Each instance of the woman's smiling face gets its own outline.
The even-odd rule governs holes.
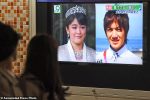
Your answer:
[[[78,45],[79,45],[83,44],[86,34],[86,29],[87,29],[85,25],[83,25],[79,24],[78,20],[76,18],[72,21],[71,25],[70,23],[68,27],[66,27],[67,34],[68,33],[69,34],[71,43]]]

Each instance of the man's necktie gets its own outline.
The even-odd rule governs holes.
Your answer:
[[[116,61],[119,56],[119,54],[117,53],[112,54],[114,55],[114,61]]]

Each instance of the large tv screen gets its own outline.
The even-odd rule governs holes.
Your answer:
[[[52,3],[51,6],[52,7],[51,20],[52,35],[56,38],[59,44],[58,55],[58,60],[62,62],[79,62],[94,63],[123,64],[142,65],[143,63],[143,26],[143,3],[127,3],[122,3],[68,3]]]

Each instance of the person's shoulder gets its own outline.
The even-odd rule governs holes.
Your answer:
[[[58,50],[65,50],[67,46],[67,44],[62,45],[58,46]]]
[[[126,55],[132,57],[133,58],[135,58],[142,59],[134,53],[129,50],[128,51]]]
[[[65,53],[69,53],[68,52],[67,44],[62,45],[58,46],[58,55],[59,55],[58,57],[60,60],[61,56],[62,58]]]
[[[34,96],[38,99],[40,99],[44,97],[42,96],[46,93],[45,90],[46,90],[42,81],[38,80],[38,78],[32,74],[28,73],[30,74],[26,74],[21,77],[20,82],[21,87],[22,85],[23,90],[25,90],[26,95],[29,96]]]
[[[62,48],[63,48],[67,46],[67,44],[64,44],[57,47]]]
[[[142,58],[137,55],[134,53],[128,50],[127,54],[126,52],[126,57],[129,59],[133,59],[135,63],[140,64],[142,63]]]
[[[95,50],[93,48],[86,46],[87,51],[95,52]]]
[[[22,80],[28,84],[33,84],[41,88],[44,88],[44,86],[42,82],[35,76],[33,74],[29,73],[30,74],[26,74],[21,77]]]
[[[2,74],[0,70],[0,81],[1,79],[0,83],[0,87],[3,85],[1,84],[7,83],[7,79],[5,77],[3,73]]]
[[[0,82],[4,84],[4,85],[8,84],[12,84],[16,82],[15,78],[13,77],[4,70],[2,69],[4,68],[0,68],[0,79],[1,81]]]

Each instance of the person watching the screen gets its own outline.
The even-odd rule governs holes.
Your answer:
[[[57,50],[58,48],[57,43],[53,37],[49,35],[45,34],[40,34],[42,35],[37,35],[33,37],[30,41],[28,45],[27,52],[27,58],[25,64],[25,68],[24,72],[21,77],[22,77],[22,80],[25,80],[24,90],[26,90],[26,96],[32,96],[37,97],[38,100],[65,100],[64,93],[65,92],[62,87],[62,83],[60,74],[59,69],[59,67],[57,59]]]
[[[0,23],[0,96],[2,100],[3,98],[4,97],[8,97],[23,96],[23,92],[19,84],[20,83],[19,81],[19,77],[16,76],[12,69],[13,67],[13,62],[16,60],[17,56],[17,49],[18,43],[21,37],[21,35],[14,30],[10,25],[5,24],[1,22]]]
[[[86,11],[87,10],[82,7],[77,5],[69,9],[68,10],[65,15],[66,19],[66,31],[69,39],[68,40],[67,44],[66,44],[59,46],[58,51],[58,60],[61,61],[67,61],[84,62],[96,62],[96,59],[95,50],[87,46],[86,45],[84,42],[86,36],[87,28],[87,24]]]
[[[131,64],[142,64],[142,59],[130,51],[128,49],[126,45],[127,43],[127,39],[129,27],[129,19],[128,14],[120,14],[115,12],[117,11],[110,10],[106,12],[104,19],[104,29],[105,33],[110,45],[108,49],[106,50],[105,50],[99,54],[98,54],[96,59],[100,61],[97,62],[106,63],[114,63]]]

